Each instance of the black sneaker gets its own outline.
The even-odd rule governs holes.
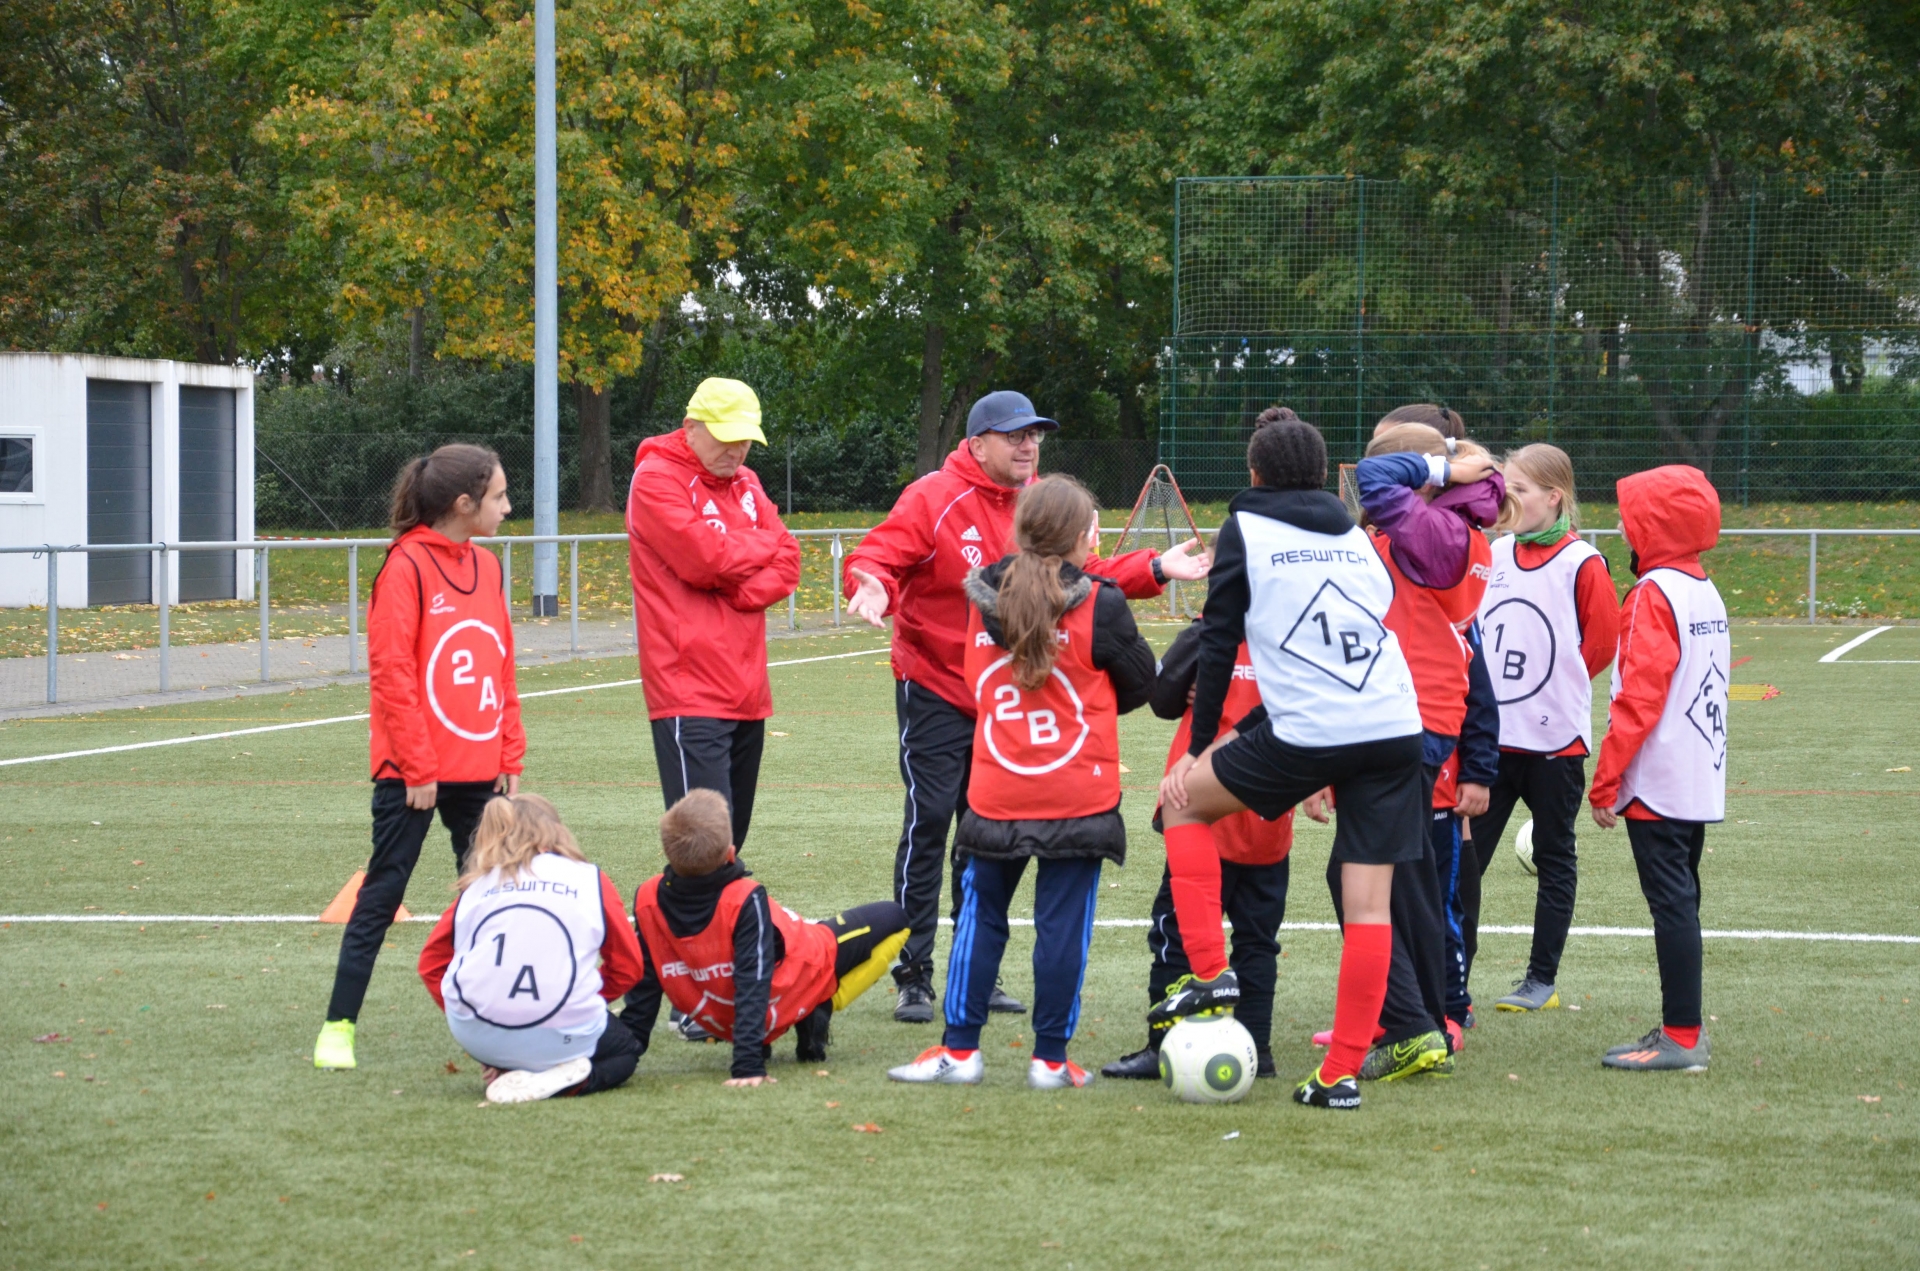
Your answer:
[[[1026,1014],[1027,1007],[1018,999],[1005,992],[1000,983],[996,980],[987,1004],[987,1010],[991,1013]]]
[[[1255,1075],[1256,1079],[1269,1078],[1277,1078],[1277,1071],[1274,1059],[1269,1048],[1265,1047],[1257,1047],[1257,1063]]]
[[[1103,1066],[1100,1073],[1104,1078],[1154,1080],[1160,1079],[1159,1052],[1151,1047],[1145,1047]]]
[[[684,1041],[692,1043],[704,1043],[715,1039],[693,1016],[683,1015],[671,1025],[676,1034]]]
[[[927,980],[916,978],[900,983],[894,1015],[896,1022],[911,1023],[931,1023],[934,1018],[935,991]]]
[[[1213,980],[1201,981],[1190,975],[1183,976],[1170,985],[1164,998],[1150,1009],[1146,1018],[1150,1026],[1205,1012],[1230,1010],[1239,1002],[1240,992],[1235,972],[1229,967]]]
[[[1332,1110],[1355,1110],[1360,1106],[1361,1096],[1357,1083],[1352,1076],[1342,1077],[1331,1085],[1323,1085],[1317,1070],[1299,1083],[1293,1094],[1293,1100],[1304,1105]]]

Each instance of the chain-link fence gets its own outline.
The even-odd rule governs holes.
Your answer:
[[[1711,182],[1650,181],[1622,189],[1554,180],[1528,185],[1497,209],[1440,203],[1408,185],[1357,178],[1184,179],[1177,184],[1175,330],[1161,351],[1161,454],[1192,496],[1220,495],[1243,486],[1246,426],[1262,407],[1284,403],[1322,427],[1337,460],[1352,461],[1380,415],[1403,402],[1438,401],[1462,412],[1473,435],[1497,448],[1549,439],[1571,452],[1586,488],[1603,490],[1621,475],[1662,462],[1692,462],[1733,499],[1898,499],[1920,493],[1920,174]]]
[[[262,530],[340,530],[378,526],[386,522],[389,492],[398,473],[410,459],[449,442],[488,445],[501,455],[514,505],[524,513],[532,509],[533,442],[529,433],[322,433],[289,431],[256,437],[256,525]],[[913,434],[903,428],[860,428],[837,432],[821,428],[774,436],[768,449],[755,448],[749,462],[783,510],[820,513],[887,509],[912,475]],[[1131,507],[1156,459],[1152,440],[1091,440],[1054,438],[1042,446],[1042,470],[1072,473],[1088,484],[1105,507]],[[623,508],[639,435],[614,436],[612,443],[612,492],[616,506]],[[576,440],[566,436],[561,443],[560,500],[563,507],[578,506],[579,458]]]

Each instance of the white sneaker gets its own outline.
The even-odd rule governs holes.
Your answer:
[[[544,1100],[586,1080],[591,1070],[591,1060],[585,1056],[542,1071],[514,1070],[505,1072],[487,1087],[486,1097],[489,1102],[500,1104],[513,1104]]]
[[[964,1058],[942,1046],[935,1046],[924,1051],[911,1063],[889,1069],[888,1076],[891,1081],[911,1083],[978,1084],[983,1080],[984,1064],[982,1053],[977,1049]]]
[[[1083,1088],[1092,1083],[1094,1075],[1070,1061],[1063,1061],[1057,1065],[1036,1057],[1031,1060],[1028,1075],[1028,1084],[1031,1088],[1041,1090]]]

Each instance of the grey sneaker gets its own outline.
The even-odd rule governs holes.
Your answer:
[[[1621,1070],[1703,1072],[1708,1069],[1710,1058],[1710,1042],[1703,1031],[1694,1047],[1690,1049],[1681,1046],[1666,1034],[1663,1028],[1656,1027],[1637,1042],[1612,1048],[1602,1058],[1603,1066]]]
[[[1529,977],[1516,982],[1512,992],[1498,1000],[1495,1009],[1506,1012],[1529,1012],[1558,1008],[1561,1004],[1554,984],[1541,982]]]
[[[914,978],[900,983],[894,1015],[896,1021],[906,1023],[931,1023],[934,1017],[935,991],[926,979]]]

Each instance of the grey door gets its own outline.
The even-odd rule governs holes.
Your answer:
[[[236,530],[236,455],[235,394],[233,390],[182,386],[179,391],[179,529],[180,541],[232,541]],[[179,598],[183,601],[233,599],[236,595],[235,554],[231,552],[182,553],[179,564]]]
[[[151,493],[152,489],[151,388],[145,383],[91,380],[87,381],[88,541],[92,544],[152,542]],[[152,603],[151,555],[140,553],[88,555],[89,604]]]

